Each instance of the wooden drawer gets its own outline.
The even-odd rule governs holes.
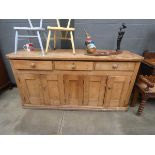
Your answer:
[[[23,70],[21,69],[26,70],[24,69],[31,70],[52,70],[52,62],[50,61],[40,61],[26,60],[14,60],[13,62],[15,69],[17,69],[21,70],[19,69]]]
[[[55,69],[58,70],[93,70],[93,62],[89,62],[75,61],[55,61],[54,63],[55,65]]]
[[[95,66],[95,70],[123,70],[130,71],[134,70],[135,64],[134,62],[96,62]]]

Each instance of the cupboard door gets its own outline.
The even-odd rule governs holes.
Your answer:
[[[91,76],[85,76],[84,83],[84,102],[83,104],[85,105],[92,106],[96,107],[94,106],[101,106],[103,105],[105,90],[106,86],[106,82],[107,76],[99,76],[91,75],[93,76],[89,75]]]
[[[126,96],[128,91],[130,80],[131,78],[128,76],[109,76],[108,79],[106,89],[105,99],[104,106],[107,107],[123,107],[125,103]]]
[[[48,105],[57,105],[64,104],[64,95],[63,80],[63,79],[61,75],[52,74],[48,74],[50,75],[41,75],[43,90],[44,90],[44,94],[45,104]]]
[[[65,103],[67,105],[75,105],[73,106],[82,105],[83,103],[83,80],[84,82],[83,76],[79,75],[65,75],[63,76],[64,82],[64,87]]]
[[[26,98],[26,104],[39,105],[44,104],[43,93],[42,87],[41,85],[40,74],[36,74],[24,73],[20,73],[20,79],[22,83],[22,89]]]

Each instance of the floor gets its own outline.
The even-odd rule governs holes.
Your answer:
[[[153,100],[149,102],[146,106],[143,114],[140,118],[135,115],[137,108],[131,108],[126,112],[113,112],[79,111],[74,111],[52,110],[41,110],[23,109],[20,104],[20,98],[17,87],[11,90],[7,90],[0,94],[0,134],[4,135],[7,134],[19,135],[22,134],[26,135],[41,134],[53,135],[57,134],[64,135],[73,134],[84,135],[88,134],[95,135],[99,134],[101,135],[130,134],[155,134],[155,105]]]

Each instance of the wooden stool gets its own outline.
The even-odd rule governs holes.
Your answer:
[[[142,100],[139,106],[137,113],[138,116],[141,115],[144,109],[144,106],[146,102],[149,98],[155,98],[155,85],[154,87],[155,81],[155,76],[151,75],[152,76],[146,76],[140,75],[138,78],[138,79],[135,85],[133,94],[133,98],[132,102],[130,106],[133,107],[134,107],[137,102],[137,98],[139,94],[139,92],[142,96]]]
[[[70,40],[72,45],[73,53],[74,55],[75,53],[75,48],[74,44],[73,31],[75,31],[75,28],[70,28],[71,19],[68,20],[68,22],[67,27],[61,27],[60,24],[59,20],[57,18],[57,27],[53,27],[49,26],[46,28],[49,30],[48,35],[46,46],[46,53],[48,52],[48,48],[49,46],[50,40],[54,40],[54,51],[56,48],[56,40],[59,39],[66,40]],[[60,32],[64,31],[62,32],[66,32],[65,35],[65,36],[60,35],[62,36],[58,38],[56,35],[58,31]],[[51,36],[51,31],[55,32],[54,33],[54,37],[52,39]],[[69,31],[70,37],[67,37],[68,33]]]

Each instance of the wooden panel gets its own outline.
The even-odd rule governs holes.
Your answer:
[[[24,92],[25,97],[26,95],[26,100],[28,103],[26,104],[30,104],[37,105],[44,104],[43,96],[43,92],[40,79],[40,75],[38,74],[39,75],[35,74],[30,74],[20,73],[20,75],[19,76],[22,83],[22,88]]]
[[[83,103],[83,80],[84,82],[83,76],[79,75],[65,75],[63,76],[64,82],[64,88],[65,92],[64,90],[65,98],[65,104],[70,105],[82,105]]]
[[[15,69],[22,69],[25,70],[23,69],[34,70],[52,70],[52,61],[38,61],[24,60],[15,60],[13,61]]]
[[[84,62],[80,61],[82,62],[78,61],[56,61],[54,62],[55,66],[55,69],[58,70],[93,70],[93,62]]]
[[[95,69],[96,70],[122,70],[133,71],[135,66],[135,63],[131,62],[96,62]]]
[[[109,76],[108,79],[106,88],[106,92],[105,97],[104,106],[109,107],[121,107],[125,106],[125,103],[128,90],[130,81],[131,78],[127,76]]]
[[[97,107],[95,106],[103,106],[104,96],[105,92],[106,82],[107,76],[98,76],[93,75],[91,76],[85,76],[84,85],[84,102],[83,104],[85,105]]]
[[[41,75],[42,83],[44,92],[45,104],[50,105],[57,105],[64,104],[64,89],[62,84],[61,83],[60,75],[49,74],[47,75]]]

